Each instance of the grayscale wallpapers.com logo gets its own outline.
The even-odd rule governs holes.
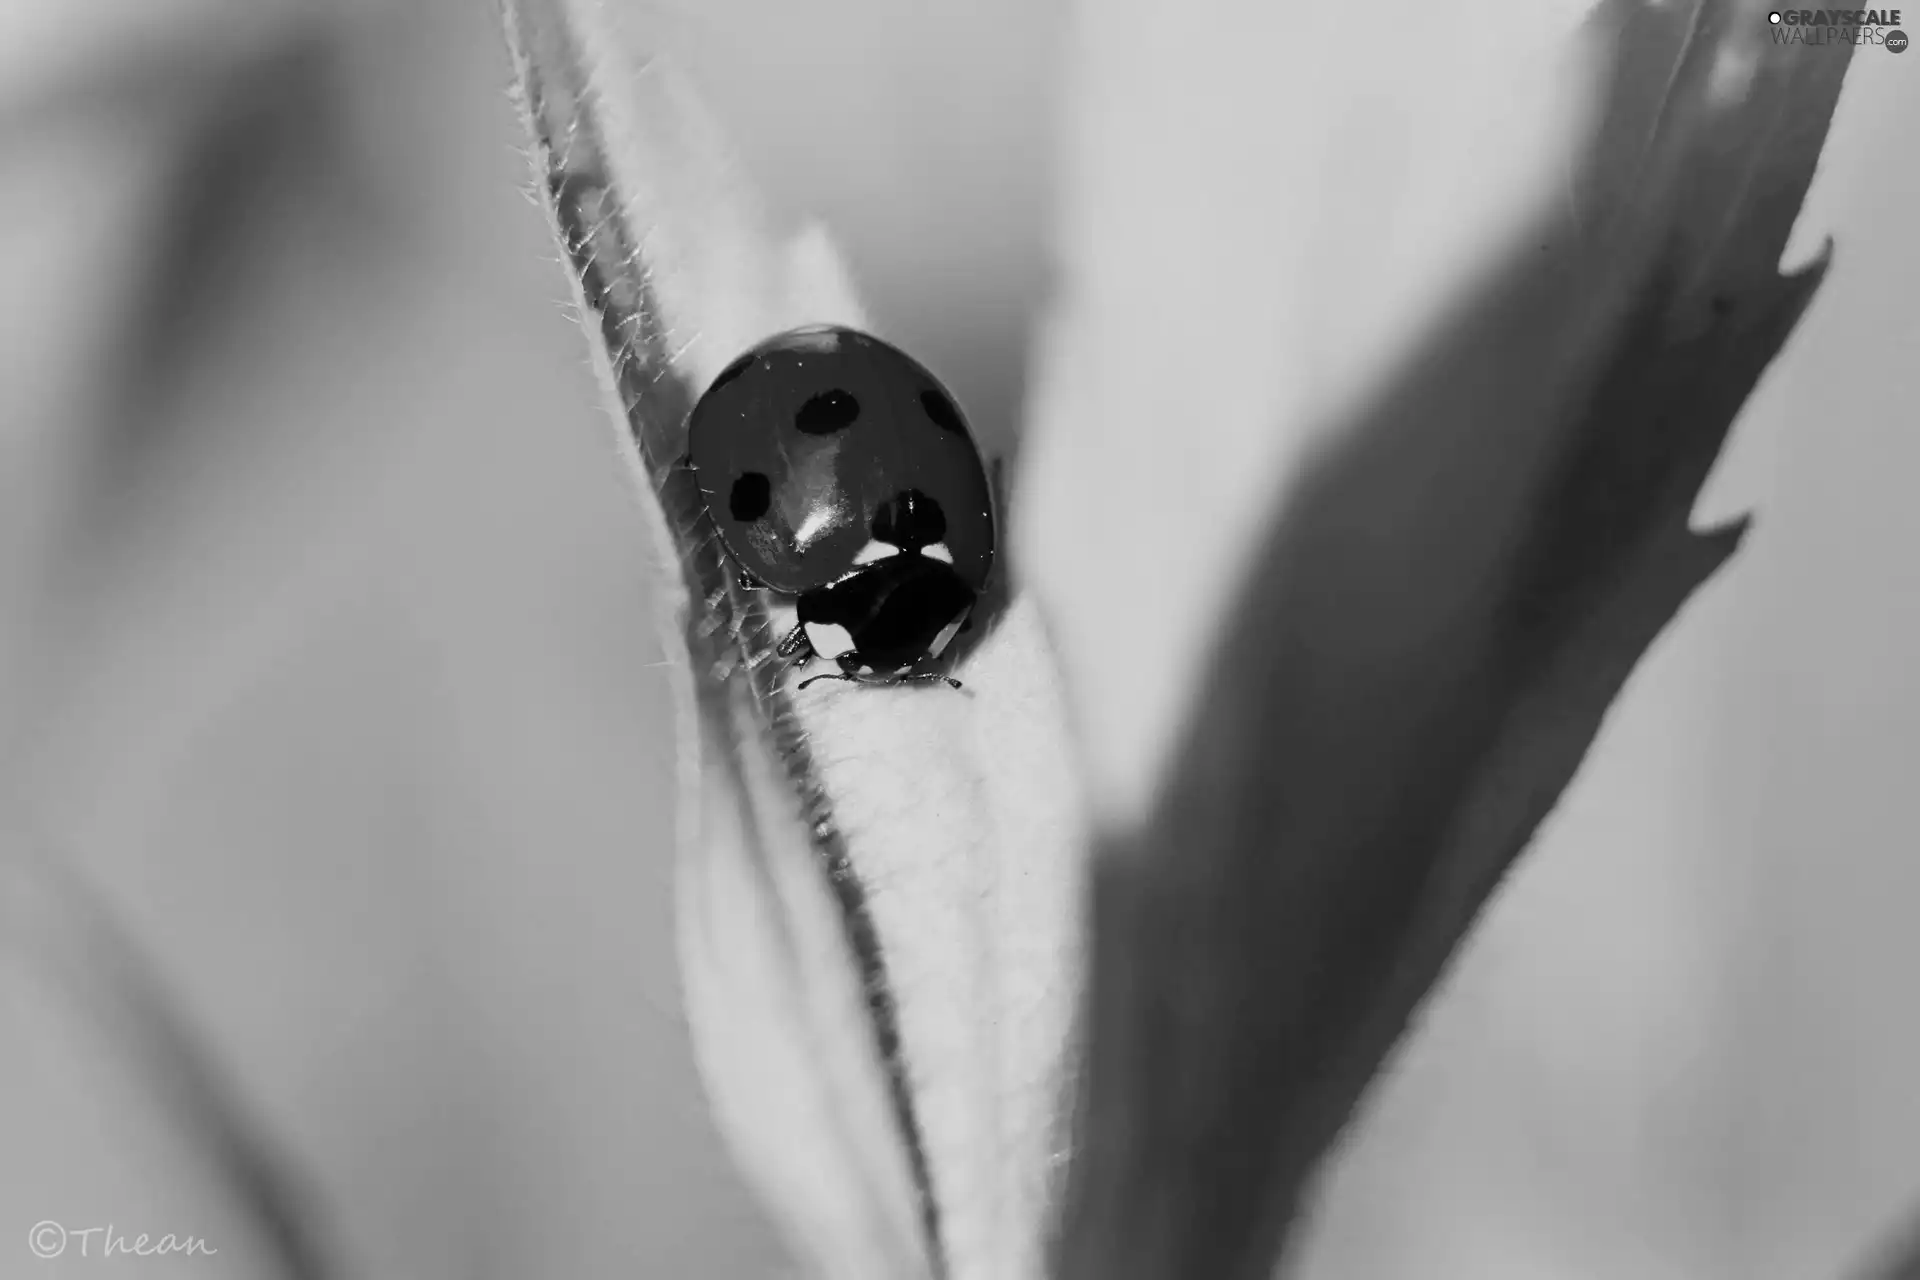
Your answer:
[[[1772,11],[1767,15],[1775,44],[1836,45],[1881,45],[1895,53],[1905,52],[1909,42],[1906,33],[1899,29],[1901,10],[1821,10]]]

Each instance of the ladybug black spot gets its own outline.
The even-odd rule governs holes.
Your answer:
[[[844,429],[852,424],[860,415],[860,406],[857,399],[844,390],[834,389],[813,396],[800,406],[794,417],[794,425],[797,430],[807,435],[828,435]]]
[[[758,520],[766,513],[771,504],[771,483],[765,474],[757,472],[747,472],[737,478],[731,488],[729,496],[729,512],[736,521],[748,523]]]
[[[937,427],[949,432],[964,433],[965,427],[952,401],[937,389],[929,389],[921,392],[919,398],[924,411]]]
[[[946,535],[947,521],[938,502],[921,491],[914,489],[901,492],[881,504],[871,522],[870,531],[874,539],[904,549],[915,550],[941,541]]]

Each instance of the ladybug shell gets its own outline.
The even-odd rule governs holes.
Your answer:
[[[985,586],[994,553],[994,516],[989,482],[978,449],[951,396],[931,373],[902,351],[869,335],[836,326],[792,330],[760,344],[725,368],[696,405],[689,421],[689,457],[703,500],[727,551],[747,575],[773,590],[797,594],[826,586],[854,572],[862,553],[875,539],[907,549],[944,543],[957,576],[976,592]]]

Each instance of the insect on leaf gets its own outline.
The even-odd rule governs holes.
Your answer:
[[[869,328],[829,242],[817,232],[782,233],[762,211],[715,123],[652,40],[650,5],[567,0],[508,0],[506,18],[542,198],[567,257],[590,343],[664,568],[681,712],[680,950],[694,1048],[722,1133],[797,1254],[817,1273],[848,1279],[1035,1273],[1044,1185],[1057,1132],[1057,1080],[1069,1016],[1081,810],[1051,653],[1031,604],[1015,597],[960,664],[965,690],[822,685],[804,690],[777,648],[795,620],[793,602],[745,587],[726,559],[684,458],[691,408],[734,357],[779,332],[811,324]]]

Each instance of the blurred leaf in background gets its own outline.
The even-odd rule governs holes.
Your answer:
[[[32,7],[34,54],[10,39],[0,127],[5,486],[4,590],[7,824],[74,854],[272,1148],[290,1156],[351,1273],[425,1277],[766,1273],[778,1254],[721,1158],[693,1084],[677,1006],[665,902],[669,738],[632,517],[603,449],[596,399],[525,182],[493,14],[472,6],[246,3]],[[10,1252],[37,1220],[198,1234],[223,1249],[196,1273],[261,1276],[261,1238],[214,1178],[136,1023],[92,1002],[31,928],[7,930],[0,1203]],[[42,919],[25,891],[7,919]]]

